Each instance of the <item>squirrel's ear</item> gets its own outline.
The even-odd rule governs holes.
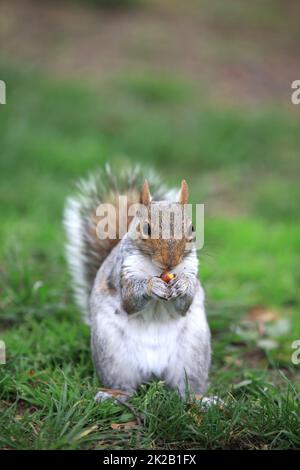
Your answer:
[[[179,193],[178,202],[182,204],[186,204],[188,203],[189,193],[188,186],[186,180],[182,180],[181,184],[181,188]]]
[[[150,204],[152,198],[150,193],[148,181],[146,180],[145,180],[142,188],[140,196],[140,200],[141,204],[146,205]]]

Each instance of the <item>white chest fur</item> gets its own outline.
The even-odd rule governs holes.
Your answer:
[[[175,358],[177,354],[179,336],[184,326],[186,319],[175,312],[174,308],[171,304],[154,300],[149,302],[146,308],[138,314],[130,317],[126,326],[126,331],[129,342],[130,355],[131,353],[139,363],[146,375],[151,374],[159,376],[168,366],[171,360]]]

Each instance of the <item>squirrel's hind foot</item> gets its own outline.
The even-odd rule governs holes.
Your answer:
[[[97,403],[101,403],[109,399],[113,399],[115,403],[119,402],[123,402],[127,401],[130,397],[131,396],[127,393],[123,391],[115,389],[100,389],[96,394],[94,398],[95,402]]]

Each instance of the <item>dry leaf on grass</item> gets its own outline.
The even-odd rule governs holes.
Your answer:
[[[257,325],[258,333],[262,336],[265,332],[266,324],[273,322],[277,322],[280,317],[279,312],[275,310],[265,307],[257,305],[258,306],[251,307],[246,316],[246,321],[249,321],[256,324]]]
[[[137,421],[128,421],[130,422],[122,423],[113,423],[111,424],[111,428],[114,430],[128,430],[137,427],[138,424]]]
[[[254,306],[248,311],[247,318],[248,320],[253,321],[260,323],[265,323],[273,321],[275,321],[279,318],[279,314],[278,311],[266,307],[260,306]]]
[[[103,388],[99,388],[99,391],[102,391],[108,393],[113,396],[116,397],[120,396],[120,395],[124,396],[128,396],[129,395],[125,392],[117,389]]]

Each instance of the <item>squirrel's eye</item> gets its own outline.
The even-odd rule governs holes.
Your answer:
[[[143,235],[147,237],[150,236],[151,236],[151,227],[149,223],[147,222],[145,222],[143,226]]]
[[[188,228],[188,237],[191,238],[193,237],[194,229],[194,227],[191,223]]]

